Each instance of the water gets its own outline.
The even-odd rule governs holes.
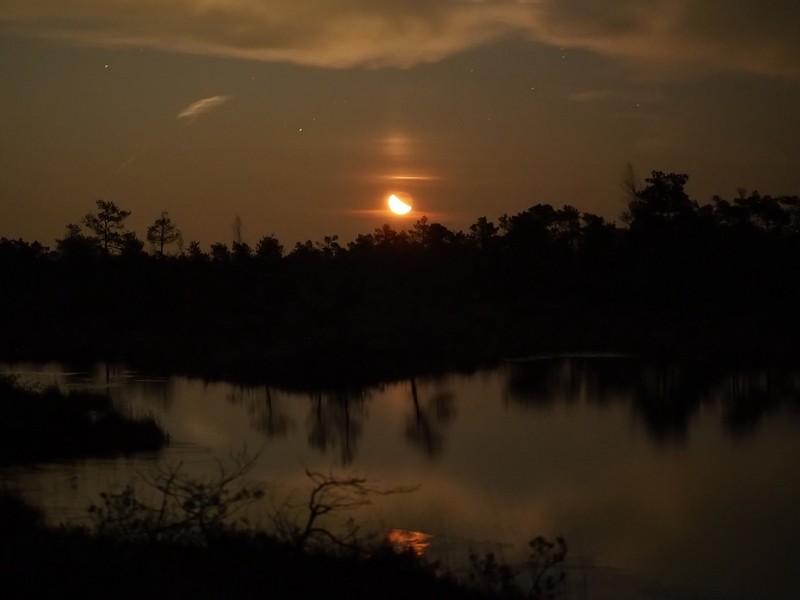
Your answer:
[[[509,364],[474,374],[409,380],[349,393],[304,393],[179,377],[152,378],[116,364],[69,370],[60,365],[2,364],[0,371],[19,373],[23,381],[108,392],[118,406],[134,414],[153,414],[171,435],[172,445],[159,455],[50,464],[6,470],[2,479],[30,501],[45,508],[52,523],[83,523],[98,494],[139,480],[165,462],[195,476],[211,476],[242,448],[259,456],[247,479],[269,483],[272,499],[303,501],[310,485],[304,469],[342,475],[359,475],[382,487],[418,486],[415,492],[382,496],[354,515],[363,528],[381,532],[396,528],[425,534],[429,555],[459,572],[469,552],[494,552],[513,564],[519,561],[533,536],[564,536],[569,546],[569,595],[573,598],[796,598],[800,524],[800,374],[776,369],[729,370],[701,365],[650,366],[622,357],[556,357]],[[248,516],[255,521],[267,519],[269,502]]]

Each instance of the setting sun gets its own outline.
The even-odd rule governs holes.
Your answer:
[[[408,213],[412,210],[412,206],[406,202],[397,197],[397,195],[393,194],[388,198],[388,206],[392,212],[398,215],[404,215]]]

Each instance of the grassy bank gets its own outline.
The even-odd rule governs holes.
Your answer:
[[[106,456],[159,450],[168,443],[168,436],[152,418],[130,419],[116,410],[109,396],[75,391],[64,394],[55,388],[36,390],[20,386],[14,377],[3,375],[0,379],[0,464],[14,464],[95,456]]]

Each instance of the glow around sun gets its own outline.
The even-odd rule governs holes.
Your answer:
[[[391,194],[388,200],[388,205],[390,210],[394,213],[398,215],[404,215],[408,213],[412,210],[412,206],[408,203],[398,198],[396,194]]]

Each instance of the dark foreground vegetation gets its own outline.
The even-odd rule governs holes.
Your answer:
[[[103,494],[100,504],[89,507],[95,521],[90,528],[45,528],[41,514],[9,494],[0,494],[0,564],[2,568],[4,598],[80,597],[85,598],[281,598],[292,599],[340,597],[354,599],[395,598],[442,598],[467,599],[496,598],[541,600],[559,598],[563,590],[566,546],[560,538],[554,543],[540,537],[530,542],[530,554],[523,573],[497,561],[493,555],[471,556],[469,576],[458,580],[412,551],[383,543],[367,545],[357,539],[355,526],[342,531],[328,528],[327,516],[365,503],[368,495],[393,492],[372,488],[363,480],[308,473],[314,483],[304,511],[299,517],[284,507],[275,515],[272,531],[242,527],[230,518],[243,507],[263,498],[260,487],[242,485],[240,479],[248,467],[242,462],[234,471],[222,471],[217,480],[202,482],[184,478],[179,468],[160,470],[149,483],[158,494],[150,502],[132,485],[120,492]]]
[[[4,292],[0,297],[0,357],[7,359],[119,359],[139,367],[298,385],[341,385],[449,369],[472,368],[505,358],[539,352],[602,351],[712,358],[785,358],[800,350],[800,198],[764,196],[742,190],[737,198],[700,204],[685,193],[686,175],[655,172],[640,186],[630,183],[628,206],[618,225],[568,206],[536,205],[518,214],[501,216],[496,224],[482,216],[464,233],[421,218],[406,232],[386,225],[343,246],[334,236],[298,244],[287,252],[276,238],[265,235],[254,248],[242,241],[238,222],[232,244],[216,243],[206,253],[195,241],[185,244],[166,211],[146,232],[152,253],[123,225],[128,213],[103,200],[82,222],[88,231],[71,224],[52,250],[36,242],[2,239],[0,249]]]
[[[437,577],[423,568],[409,555],[397,555],[387,548],[365,559],[321,554],[312,556],[294,552],[265,536],[240,534],[221,536],[208,546],[184,545],[168,542],[136,542],[96,536],[81,530],[53,530],[42,527],[24,506],[8,507],[14,501],[6,498],[2,507],[4,518],[15,518],[12,531],[2,531],[0,558],[2,562],[4,598],[78,597],[83,598],[276,598],[280,599],[341,597],[356,598],[481,598],[478,594],[459,587],[451,580]],[[18,523],[22,519],[28,520],[24,527]]]
[[[63,395],[56,387],[38,391],[19,386],[13,376],[0,376],[0,465],[16,464],[96,456],[105,456],[159,450],[168,443],[167,435],[152,418],[129,418],[115,409],[109,396],[75,391]]]

